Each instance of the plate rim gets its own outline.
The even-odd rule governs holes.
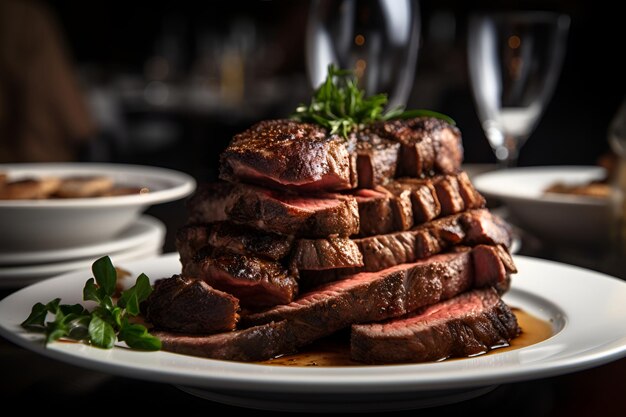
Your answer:
[[[51,250],[22,251],[18,252],[2,252],[0,249],[0,269],[27,266],[43,265],[45,264],[76,260],[89,257],[106,254],[111,252],[115,253],[126,250],[131,250],[144,244],[153,239],[159,239],[166,234],[166,228],[163,222],[153,216],[142,214],[132,222],[130,226],[122,231],[119,235],[114,236],[106,241],[74,247]],[[134,225],[140,228],[129,236],[124,236],[122,241],[120,241],[120,236],[128,233]],[[18,261],[11,261],[16,258],[17,256]]]
[[[25,338],[15,322],[10,325],[16,329],[10,330],[0,314],[0,335],[28,349],[62,361],[104,372],[153,381],[201,387],[243,391],[272,392],[279,390],[287,392],[333,393],[348,392],[397,392],[465,388],[541,378],[577,371],[606,363],[626,356],[626,334],[620,334],[619,338],[606,341],[581,355],[566,356],[556,361],[548,362],[549,367],[542,361],[521,365],[480,366],[491,363],[484,358],[504,358],[541,345],[543,349],[559,336],[572,329],[571,323],[567,323],[564,329],[548,340],[522,349],[446,363],[350,367],[291,368],[222,361],[193,357],[165,352],[146,353],[122,349],[120,354],[138,358],[134,355],[155,355],[154,359],[161,365],[157,370],[135,361],[131,364],[110,362],[110,352],[100,351],[96,354],[106,357],[106,361],[85,355],[83,351],[96,348],[83,345],[69,344],[56,344],[47,349]],[[604,279],[604,285],[626,285],[623,281],[605,274],[561,263],[515,255],[516,262],[546,266],[580,274],[587,279]],[[429,380],[422,377],[432,376],[432,366],[451,368],[452,363],[471,364],[473,372],[457,372],[453,380],[438,378]],[[85,272],[81,271],[60,276],[34,285],[53,285],[74,276],[73,280],[86,279]],[[177,262],[177,253],[159,256],[150,261],[160,263]],[[32,290],[31,286],[14,293],[0,302],[0,312],[7,299],[14,297],[23,297]],[[183,370],[170,367],[179,360],[201,365]],[[136,261],[119,265],[132,270],[146,261]],[[512,292],[524,290],[524,286],[513,279]],[[207,376],[206,368],[218,371]],[[64,348],[76,348],[78,352],[62,350]],[[303,372],[307,381],[302,380]]]
[[[550,165],[546,166],[517,167],[491,171],[478,174],[473,178],[472,182],[474,186],[479,192],[487,197],[512,201],[529,202],[533,202],[541,204],[569,204],[583,206],[591,206],[604,207],[610,205],[607,200],[590,197],[555,194],[543,195],[540,198],[516,194],[512,192],[511,188],[503,188],[497,191],[492,188],[486,189],[483,183],[495,177],[505,176],[510,174],[515,175],[522,175],[530,173],[540,174],[541,173],[548,173],[555,174],[561,172],[565,173],[577,171],[579,173],[591,175],[595,174],[600,175],[607,171],[603,168],[598,166],[586,165]]]
[[[131,175],[142,175],[152,177],[156,180],[166,181],[170,184],[166,188],[143,194],[88,198],[29,200],[0,200],[0,210],[7,208],[32,209],[38,209],[102,207],[110,207],[140,205],[149,205],[171,201],[190,195],[195,189],[197,184],[194,178],[187,174],[176,170],[154,166],[133,164],[100,163],[82,162],[68,163],[30,163],[0,164],[0,172],[5,172],[11,174],[11,171],[37,171],[66,172],[70,170],[76,173],[105,173],[110,172],[116,175],[123,173]]]

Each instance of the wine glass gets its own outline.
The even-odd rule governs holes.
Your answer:
[[[420,18],[418,1],[405,0],[314,0],[311,5],[308,22],[306,42],[306,55],[308,76],[312,87],[317,88],[326,78],[328,65],[333,63],[341,68],[354,70],[361,88],[365,89],[368,95],[387,92],[390,108],[406,105],[412,86],[418,50]]]
[[[570,20],[566,15],[548,12],[509,12],[507,13],[481,14],[471,16],[469,22],[468,51],[469,71],[472,90],[483,129],[499,163],[503,166],[516,166],[519,150],[535,128],[555,88],[565,52]]]

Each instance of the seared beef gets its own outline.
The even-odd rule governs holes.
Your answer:
[[[291,322],[304,324],[302,331],[302,339],[311,341],[345,327],[349,324],[381,320],[385,318],[396,317],[421,307],[449,298],[470,288],[478,281],[485,285],[482,277],[475,276],[471,252],[442,254],[410,264],[399,265],[379,272],[365,272],[353,275],[341,280],[324,285],[300,297],[292,303],[242,317],[243,326],[257,325],[275,321],[287,320]]]
[[[483,353],[493,348],[508,345],[509,341],[521,332],[515,316],[493,288],[482,290],[476,290],[465,293],[446,301],[421,309],[402,318],[375,324],[358,324],[352,326],[351,341],[351,355],[354,360],[370,363],[387,363],[437,361],[451,357],[468,356]]]
[[[422,117],[414,119],[374,123],[346,139],[337,135],[329,135],[326,129],[316,125],[285,120],[272,120],[260,122],[242,133],[235,136],[226,150],[222,153],[220,161],[220,178],[233,182],[239,181],[300,192],[338,191],[356,188],[370,188],[384,184],[395,176],[423,177],[435,174],[451,174],[459,172],[463,154],[459,129],[439,119]]]
[[[448,215],[461,212],[466,209],[473,208],[471,207],[466,207],[466,205],[462,195],[457,177],[452,175],[448,175],[440,178],[434,184],[438,200],[441,206],[441,215]]]
[[[268,359],[281,354],[288,354],[297,351],[291,328],[285,321],[277,323],[273,322],[262,326],[258,326],[248,329],[204,336],[198,335],[186,335],[161,331],[151,331],[152,334],[160,339],[162,343],[162,350],[183,354],[224,360],[243,361],[259,361]]]
[[[327,237],[332,235],[347,236],[358,233],[359,227],[358,205],[353,197],[336,194],[326,194],[317,196],[303,197],[275,192],[265,189],[241,185],[234,191],[233,204],[226,210],[230,221],[248,225],[257,229],[287,235],[294,235],[308,237]]]
[[[396,176],[396,167],[399,155],[400,143],[380,137],[379,135],[367,128],[359,132],[356,149],[357,157],[357,162],[358,184],[359,188],[370,189],[387,182]]]
[[[208,245],[209,237],[211,235],[213,224],[196,224],[194,225],[187,225],[178,230],[175,243],[177,251],[179,252],[181,264],[184,265],[192,260],[198,251],[200,249]]]
[[[258,123],[242,133],[235,136],[220,158],[220,178],[233,182],[240,181],[283,189],[292,189],[300,191],[341,190],[357,187],[354,149],[355,143],[336,135],[329,135],[326,129],[317,125],[286,120],[269,120]]]
[[[363,265],[363,259],[358,247],[353,240],[346,238],[330,238],[326,239],[301,239],[296,241],[291,255],[290,264],[291,269],[295,271],[302,270],[322,270],[353,267],[359,267]]]
[[[388,121],[374,124],[370,128],[382,137],[401,143],[400,156],[398,163],[398,174],[411,177],[421,177],[431,175],[435,173],[450,174],[459,172],[463,157],[463,151],[460,132],[457,128],[440,119],[427,117],[421,117],[413,119]]]
[[[231,202],[230,198],[233,188],[232,184],[224,182],[202,183],[193,195],[187,201],[188,219],[188,223],[206,223],[226,220],[226,208]]]
[[[459,190],[466,209],[479,208],[486,206],[486,201],[484,197],[476,190],[468,176],[466,172],[462,171],[455,176],[458,182]]]
[[[363,189],[357,191],[353,194],[357,202],[359,215],[360,229],[359,235],[364,236],[368,236],[389,233],[395,230],[396,223],[394,209],[392,206],[392,196],[383,190],[377,190]]]
[[[352,324],[383,320],[404,315],[421,307],[451,298],[471,288],[480,277],[475,276],[470,252],[437,255],[429,259],[412,264],[406,264],[375,273],[361,273],[344,280],[329,284],[303,296],[288,305],[278,306],[269,310],[242,317],[249,329],[206,337],[191,337],[157,333],[164,340],[163,349],[172,351],[213,358],[237,360],[262,360],[291,352],[315,340],[333,333]]]
[[[153,291],[142,306],[146,320],[158,328],[177,332],[207,334],[233,330],[238,320],[239,301],[231,295],[215,289],[200,280],[175,275],[173,277],[156,281]]]
[[[296,295],[298,290],[297,280],[279,263],[265,260],[255,257],[235,254],[229,255],[215,255],[209,250],[203,258],[202,253],[197,255],[195,259],[183,265],[183,274],[202,279],[214,287],[232,294],[239,298],[242,305],[250,307],[267,307],[291,302]]]
[[[352,239],[362,255],[363,264],[361,268],[337,271],[341,275],[365,271],[377,271],[404,263],[408,263],[440,253],[456,245],[475,246],[480,244],[509,246],[511,241],[510,229],[506,223],[485,209],[477,209],[437,219],[408,231],[398,232],[362,238]],[[305,287],[312,282],[327,282],[333,280],[333,272],[317,279],[314,274],[303,274],[304,281],[309,281]],[[513,272],[514,265],[506,249],[501,249],[507,253],[500,256],[507,265],[512,265],[508,272]]]

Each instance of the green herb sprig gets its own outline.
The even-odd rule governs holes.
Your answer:
[[[331,134],[339,134],[344,137],[348,137],[351,132],[357,130],[363,124],[394,119],[404,119],[427,116],[442,119],[451,124],[455,124],[454,120],[446,115],[429,110],[405,110],[402,106],[384,111],[388,101],[387,94],[379,94],[367,97],[364,90],[359,89],[357,79],[352,71],[339,69],[332,63],[328,68],[327,78],[314,93],[309,104],[302,104],[297,107],[291,118],[297,121],[316,123],[329,129]]]
[[[95,261],[92,266],[93,278],[88,279],[83,289],[83,301],[96,301],[97,305],[91,312],[80,304],[69,305],[60,303],[61,299],[57,298],[45,304],[38,303],[33,306],[30,315],[21,325],[26,330],[44,333],[46,344],[62,338],[84,342],[100,348],[111,349],[117,340],[126,342],[130,348],[151,351],[161,349],[161,341],[148,333],[147,328],[140,324],[130,322],[128,318],[137,316],[140,312],[140,304],[153,292],[148,277],[144,274],[139,275],[133,287],[122,292],[121,296],[115,304],[113,297],[116,291],[117,273],[109,257],[105,256]],[[48,313],[54,314],[54,321],[45,321]]]

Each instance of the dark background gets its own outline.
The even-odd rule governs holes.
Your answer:
[[[217,157],[232,135],[260,119],[285,116],[310,93],[304,62],[304,37],[309,1],[272,1],[172,2],[168,4],[98,1],[87,2],[49,2],[48,6],[59,21],[73,59],[80,71],[82,82],[88,92],[123,90],[123,80],[131,78],[140,87],[150,82],[150,61],[156,56],[174,56],[175,70],[170,72],[166,81],[172,88],[189,82],[196,74],[203,54],[211,61],[211,49],[229,42],[241,42],[241,33],[253,31],[254,45],[243,53],[246,64],[244,92],[234,104],[218,103],[198,109],[151,105],[127,99],[118,101],[124,127],[114,132],[102,123],[94,145],[83,155],[83,159],[144,163],[171,167],[191,173],[201,180],[215,177]],[[521,151],[519,165],[595,164],[599,156],[608,151],[606,136],[607,126],[625,92],[623,71],[615,59],[624,46],[623,24],[618,13],[589,1],[492,2],[436,1],[420,1],[422,35],[414,86],[407,107],[429,108],[449,114],[456,120],[463,133],[467,162],[487,163],[495,160],[478,122],[469,88],[465,53],[467,14],[478,10],[517,9],[555,10],[568,13],[572,17],[568,46],[561,77],[554,95],[537,128]],[[438,28],[442,20],[451,26],[442,34]],[[154,130],[162,132],[156,140],[149,134]],[[209,83],[214,76],[210,69],[205,72]]]

